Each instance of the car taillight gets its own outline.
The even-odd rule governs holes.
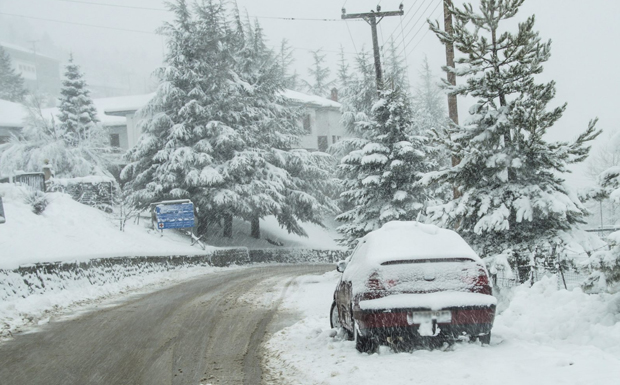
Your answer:
[[[478,275],[476,276],[469,276],[465,277],[465,281],[472,286],[472,291],[478,293],[492,295],[492,289],[489,283],[488,276],[484,270],[479,270]]]
[[[397,285],[398,281],[395,279],[384,279],[382,280],[377,272],[374,272],[369,278],[366,285],[369,290],[374,291],[383,291],[388,290]]]
[[[374,291],[381,291],[385,290],[385,288],[383,284],[379,278],[379,276],[375,271],[369,278],[366,285],[369,290]]]

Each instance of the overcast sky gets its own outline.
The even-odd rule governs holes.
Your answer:
[[[148,75],[161,61],[164,47],[162,38],[152,33],[170,15],[163,11],[94,5],[107,4],[135,7],[164,9],[160,0],[0,0],[0,37],[0,41],[25,40],[24,32],[10,26],[18,22],[27,24],[28,40],[40,40],[45,33],[63,50],[74,52],[77,61],[89,62],[94,72],[123,73],[121,83],[129,82],[135,93],[146,88]],[[537,27],[542,37],[553,41],[551,60],[545,65],[544,80],[554,79],[557,83],[556,105],[568,101],[568,109],[564,117],[550,133],[550,139],[571,139],[585,129],[589,120],[599,116],[599,127],[607,131],[618,130],[615,113],[619,106],[617,92],[620,87],[620,76],[617,69],[618,54],[620,2],[611,0],[526,0],[517,19],[521,20],[534,13],[537,18]],[[302,76],[306,74],[311,58],[309,51],[323,48],[334,67],[341,44],[350,57],[364,47],[371,49],[370,27],[363,21],[291,21],[273,18],[298,18],[339,19],[343,5],[351,13],[368,11],[380,3],[384,10],[396,10],[401,0],[238,0],[239,7],[253,17],[259,17],[271,44],[276,47],[284,37],[296,48],[296,69]],[[385,18],[380,24],[379,39],[381,45],[393,37],[405,53],[412,80],[416,79],[422,58],[426,55],[437,76],[442,76],[441,67],[445,61],[444,50],[432,32],[428,32],[424,22],[425,18],[438,19],[442,16],[442,0],[404,0],[405,16]],[[461,117],[467,109],[467,101],[461,101]],[[105,29],[77,24],[87,24],[119,29]],[[148,33],[133,32],[124,30],[143,31]]]

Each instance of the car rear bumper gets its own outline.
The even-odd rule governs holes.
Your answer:
[[[370,334],[379,335],[391,335],[398,334],[415,336],[419,335],[418,330],[421,324],[410,323],[407,316],[412,312],[423,311],[429,311],[429,309],[414,308],[410,309],[374,310],[362,310],[358,308],[353,310],[353,317],[357,323],[362,335]],[[476,306],[464,307],[441,309],[451,311],[452,319],[450,323],[436,323],[442,336],[457,338],[463,335],[475,336],[488,334],[491,330],[493,325],[495,314],[495,306],[482,307]]]

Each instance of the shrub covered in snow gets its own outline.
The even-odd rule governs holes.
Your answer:
[[[49,203],[45,193],[38,191],[32,191],[27,194],[25,199],[26,203],[30,205],[34,214],[40,215],[45,209]]]

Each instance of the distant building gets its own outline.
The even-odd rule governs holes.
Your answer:
[[[15,70],[24,78],[24,86],[31,92],[37,91],[51,96],[54,101],[60,93],[61,85],[60,61],[46,55],[36,54],[31,50],[15,45],[0,42],[0,46],[7,52],[10,57]]]
[[[346,132],[340,121],[341,115],[340,110],[341,106],[337,101],[290,90],[285,90],[283,95],[297,105],[305,108],[304,116],[299,123],[306,130],[306,135],[300,139],[300,147],[312,151],[326,151],[330,146],[346,136]],[[126,134],[122,134],[122,139],[119,147],[124,151],[136,145],[141,134],[138,124],[139,120],[136,116],[136,112],[147,104],[155,95],[154,93],[147,94],[103,99],[117,107],[105,108],[105,114],[113,116],[126,118]],[[332,94],[336,100],[335,93]]]
[[[0,144],[6,143],[10,140],[11,136],[19,134],[24,125],[24,121],[27,116],[26,107],[21,104],[2,100],[0,100]]]

